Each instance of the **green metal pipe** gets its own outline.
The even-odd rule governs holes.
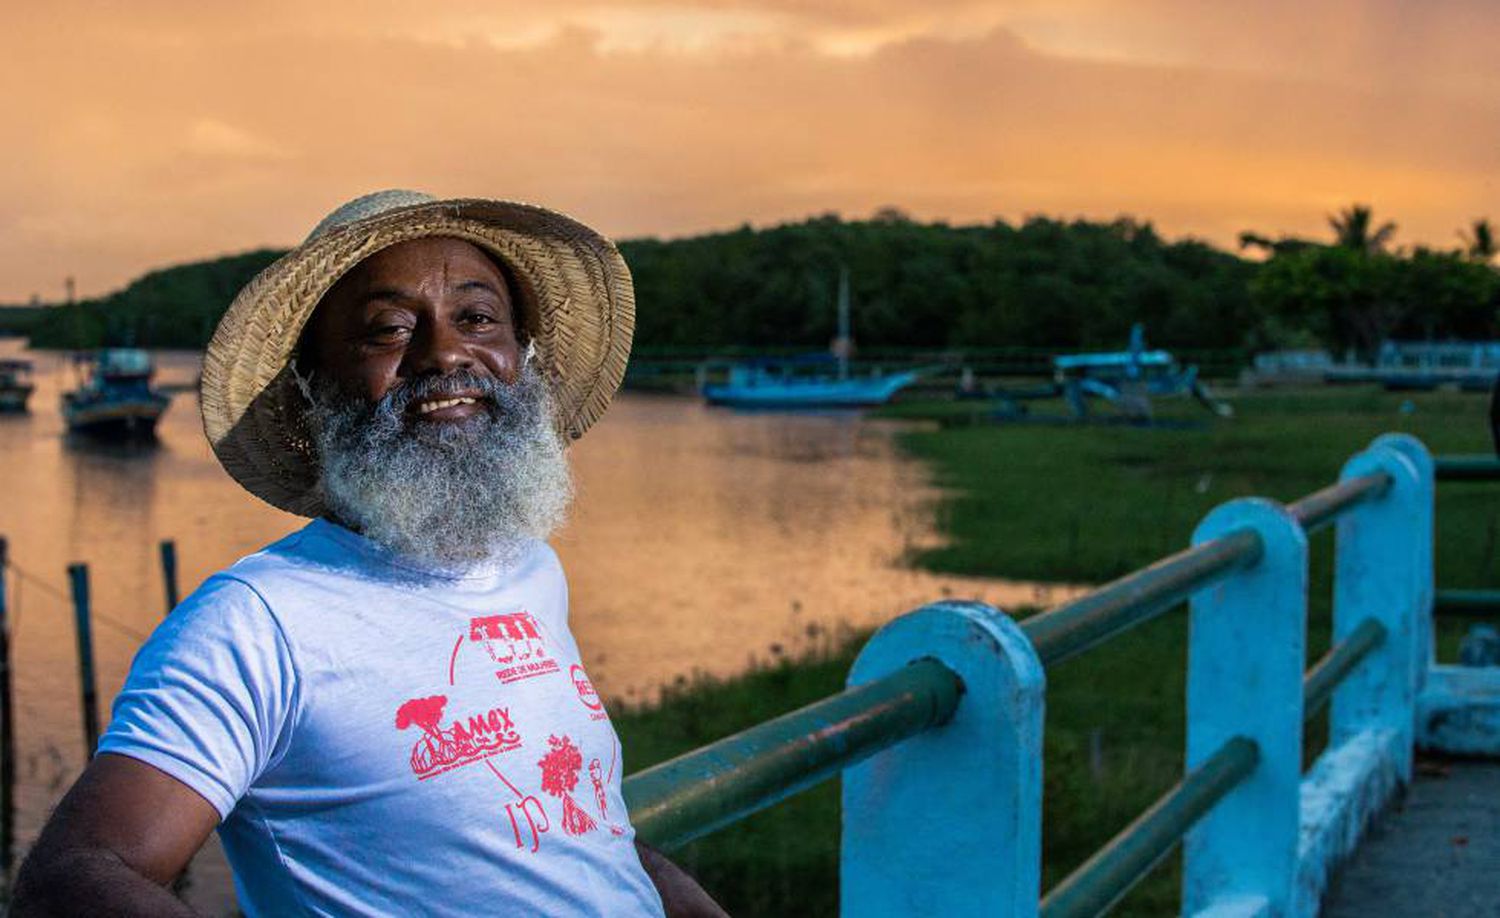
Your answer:
[[[1434,615],[1470,617],[1484,617],[1500,615],[1500,591],[1490,590],[1437,590],[1434,599]]]
[[[1337,517],[1363,500],[1378,496],[1390,486],[1392,480],[1388,473],[1378,472],[1341,481],[1306,496],[1288,505],[1286,509],[1297,519],[1307,533],[1312,533],[1333,522]]]
[[[1042,663],[1047,667],[1085,651],[1172,608],[1198,590],[1213,583],[1240,567],[1250,566],[1259,560],[1263,547],[1258,533],[1246,528],[1179,552],[1104,586],[1084,596],[1022,622],[1021,628],[1032,642]]]
[[[812,786],[875,753],[951,718],[963,691],[959,678],[938,660],[919,660],[881,679],[848,690],[630,776],[624,782],[623,791],[635,830],[645,840],[661,848],[677,847]]]
[[[1260,755],[1256,742],[1244,737],[1235,737],[1160,799],[1043,898],[1040,913],[1043,918],[1079,918],[1103,914],[1179,844],[1190,828],[1255,769]]]
[[[1478,454],[1474,455],[1453,455],[1436,457],[1434,461],[1435,478],[1444,481],[1489,481],[1500,480],[1500,459],[1489,455]]]
[[[1368,654],[1380,646],[1388,634],[1384,625],[1374,619],[1366,619],[1343,640],[1329,650],[1304,676],[1304,720],[1310,720],[1326,705],[1337,687]]]

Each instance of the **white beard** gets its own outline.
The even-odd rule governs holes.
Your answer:
[[[573,493],[565,451],[554,422],[554,407],[547,385],[536,370],[526,365],[514,385],[463,371],[443,377],[425,377],[396,385],[374,405],[341,393],[330,385],[315,386],[311,416],[321,463],[320,482],[325,506],[338,521],[386,549],[421,566],[446,570],[467,568],[481,562],[513,562],[531,540],[547,538],[563,521]],[[412,402],[461,390],[482,391],[489,397],[487,411],[457,423],[411,421],[406,409]]]

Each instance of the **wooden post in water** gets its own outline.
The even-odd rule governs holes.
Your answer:
[[[175,541],[170,539],[160,541],[160,554],[166,601],[166,612],[169,616],[179,601],[177,574],[177,561]]]
[[[90,605],[88,569],[86,564],[74,563],[68,569],[75,614],[76,634],[81,688],[82,714],[87,753],[91,757],[96,748],[99,730],[90,619]]]
[[[14,803],[15,759],[12,689],[10,658],[6,570],[8,563],[8,546],[5,537],[0,536],[0,886],[7,887],[13,860],[15,809]]]

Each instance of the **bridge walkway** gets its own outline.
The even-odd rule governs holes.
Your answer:
[[[1323,918],[1492,918],[1500,915],[1500,761],[1428,760],[1418,763],[1416,776],[1405,798],[1395,803],[1382,815],[1351,859],[1336,875],[1324,899]]]

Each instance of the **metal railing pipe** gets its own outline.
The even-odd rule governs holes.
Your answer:
[[[1448,616],[1486,617],[1500,614],[1500,590],[1470,590],[1446,589],[1436,591],[1434,598],[1434,614]]]
[[[1340,642],[1329,650],[1304,676],[1303,720],[1310,720],[1327,704],[1337,686],[1373,651],[1387,638],[1387,627],[1374,619],[1366,619]]]
[[[1453,455],[1434,457],[1434,471],[1436,479],[1444,481],[1489,481],[1500,480],[1500,459],[1490,455],[1478,454],[1474,455]]]
[[[1256,563],[1263,549],[1259,535],[1247,528],[1176,553],[1072,601],[1023,621],[1021,626],[1045,667],[1080,653],[1177,605],[1196,591],[1216,582],[1235,569]]]
[[[1260,757],[1256,743],[1246,737],[1235,737],[1161,798],[1043,898],[1040,913],[1043,918],[1079,918],[1103,914],[1179,844],[1190,828],[1254,770]]]
[[[1298,521],[1306,532],[1310,534],[1333,522],[1343,513],[1364,500],[1381,495],[1393,482],[1388,474],[1378,472],[1343,480],[1308,495],[1288,505],[1287,509]]]
[[[881,679],[845,691],[637,773],[624,781],[623,791],[636,832],[653,845],[669,848],[691,841],[812,786],[875,753],[951,718],[963,689],[956,675],[936,660],[919,660]]]

